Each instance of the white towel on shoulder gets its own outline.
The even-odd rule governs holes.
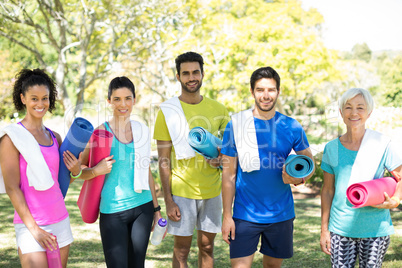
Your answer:
[[[164,115],[166,123],[172,142],[175,152],[177,160],[186,159],[195,157],[195,153],[187,141],[190,130],[184,113],[178,97],[174,97],[166,101],[161,104],[160,107]]]
[[[237,150],[239,163],[241,167],[244,172],[250,172],[260,170],[260,160],[257,141],[256,132],[253,113],[252,108],[238,113],[232,116],[232,121],[234,137],[235,142]]]
[[[134,161],[134,192],[140,193],[144,190],[150,190],[149,183],[149,172],[151,148],[151,139],[149,129],[146,125],[137,121],[131,120],[131,125],[133,137],[135,158]]]
[[[351,176],[350,177],[348,186],[353,185],[351,184],[367,181],[374,179],[375,174],[377,171],[380,163],[387,147],[390,142],[390,138],[376,131],[366,129],[365,133],[352,168]]]
[[[44,191],[50,189],[54,184],[54,182],[50,171],[40,149],[40,146],[31,133],[22,126],[18,124],[12,124],[7,126],[0,130],[0,138],[4,136],[4,135],[8,135],[14,145],[27,162],[27,168],[26,173],[29,185],[34,187],[37,191]],[[5,193],[5,189],[4,182],[2,174],[0,174],[0,193]]]

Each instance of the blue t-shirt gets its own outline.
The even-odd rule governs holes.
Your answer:
[[[237,166],[236,188],[233,211],[233,217],[255,223],[273,223],[285,221],[295,217],[293,198],[290,185],[283,182],[282,175],[282,168],[285,161],[291,150],[300,151],[309,147],[306,135],[302,127],[296,120],[277,112],[271,120],[263,120],[254,118],[260,161],[260,170],[251,172],[243,172],[238,161]],[[227,126],[223,138],[223,143],[222,154],[233,157],[237,157],[237,151],[234,139],[232,121],[230,121]]]
[[[335,192],[332,202],[328,230],[342,236],[354,238],[365,238],[386,236],[394,233],[390,213],[388,209],[380,209],[372,207],[353,208],[353,206],[348,200],[346,194],[353,165],[355,161],[358,151],[353,151],[344,147],[338,138],[329,142],[325,147],[322,160],[321,167],[325,172],[335,175]],[[383,177],[385,169],[392,171],[402,164],[402,161],[390,144],[387,148],[381,161],[374,178],[377,179]]]
[[[127,210],[139,206],[148,202],[152,201],[151,190],[144,190],[140,193],[134,192],[134,142],[127,143],[123,143],[118,140],[114,134],[110,155],[117,161],[113,164],[111,172],[105,176],[105,181],[101,192],[100,213],[109,214]],[[106,130],[113,132],[110,128],[109,124],[105,123]]]

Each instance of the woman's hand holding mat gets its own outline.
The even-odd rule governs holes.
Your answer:
[[[94,128],[90,122],[83,118],[77,117],[73,122],[64,140],[59,149],[60,159],[59,175],[58,179],[61,191],[64,197],[66,196],[70,182],[70,172],[66,166],[63,160],[63,155],[66,150],[70,151],[77,159],[80,153],[84,150],[93,132]]]
[[[84,181],[77,203],[81,213],[83,221],[87,223],[93,223],[97,220],[99,213],[100,197],[103,186],[105,175],[99,175],[92,179]],[[109,157],[111,149],[113,138],[113,134],[106,130],[100,129],[96,129],[93,134],[90,141],[89,163],[89,167],[94,167],[105,158]]]
[[[348,187],[346,195],[350,203],[352,204],[354,208],[358,208],[368,206],[373,206],[377,205],[382,204],[385,200],[384,192],[388,194],[391,198],[395,193],[397,182],[394,178],[390,177],[384,177],[382,178],[353,184]]]

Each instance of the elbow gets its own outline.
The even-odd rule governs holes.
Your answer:
[[[21,191],[21,189],[19,187],[15,186],[9,186],[7,185],[5,186],[6,194],[10,197],[8,198],[13,199],[11,198],[17,194],[17,193]]]

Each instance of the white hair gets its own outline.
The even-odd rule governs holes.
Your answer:
[[[368,114],[369,114],[373,111],[374,107],[374,101],[371,95],[368,90],[360,88],[351,88],[344,93],[339,100],[339,107],[341,111],[342,111],[347,102],[348,101],[358,95],[361,95],[364,99],[366,103],[367,107]]]

